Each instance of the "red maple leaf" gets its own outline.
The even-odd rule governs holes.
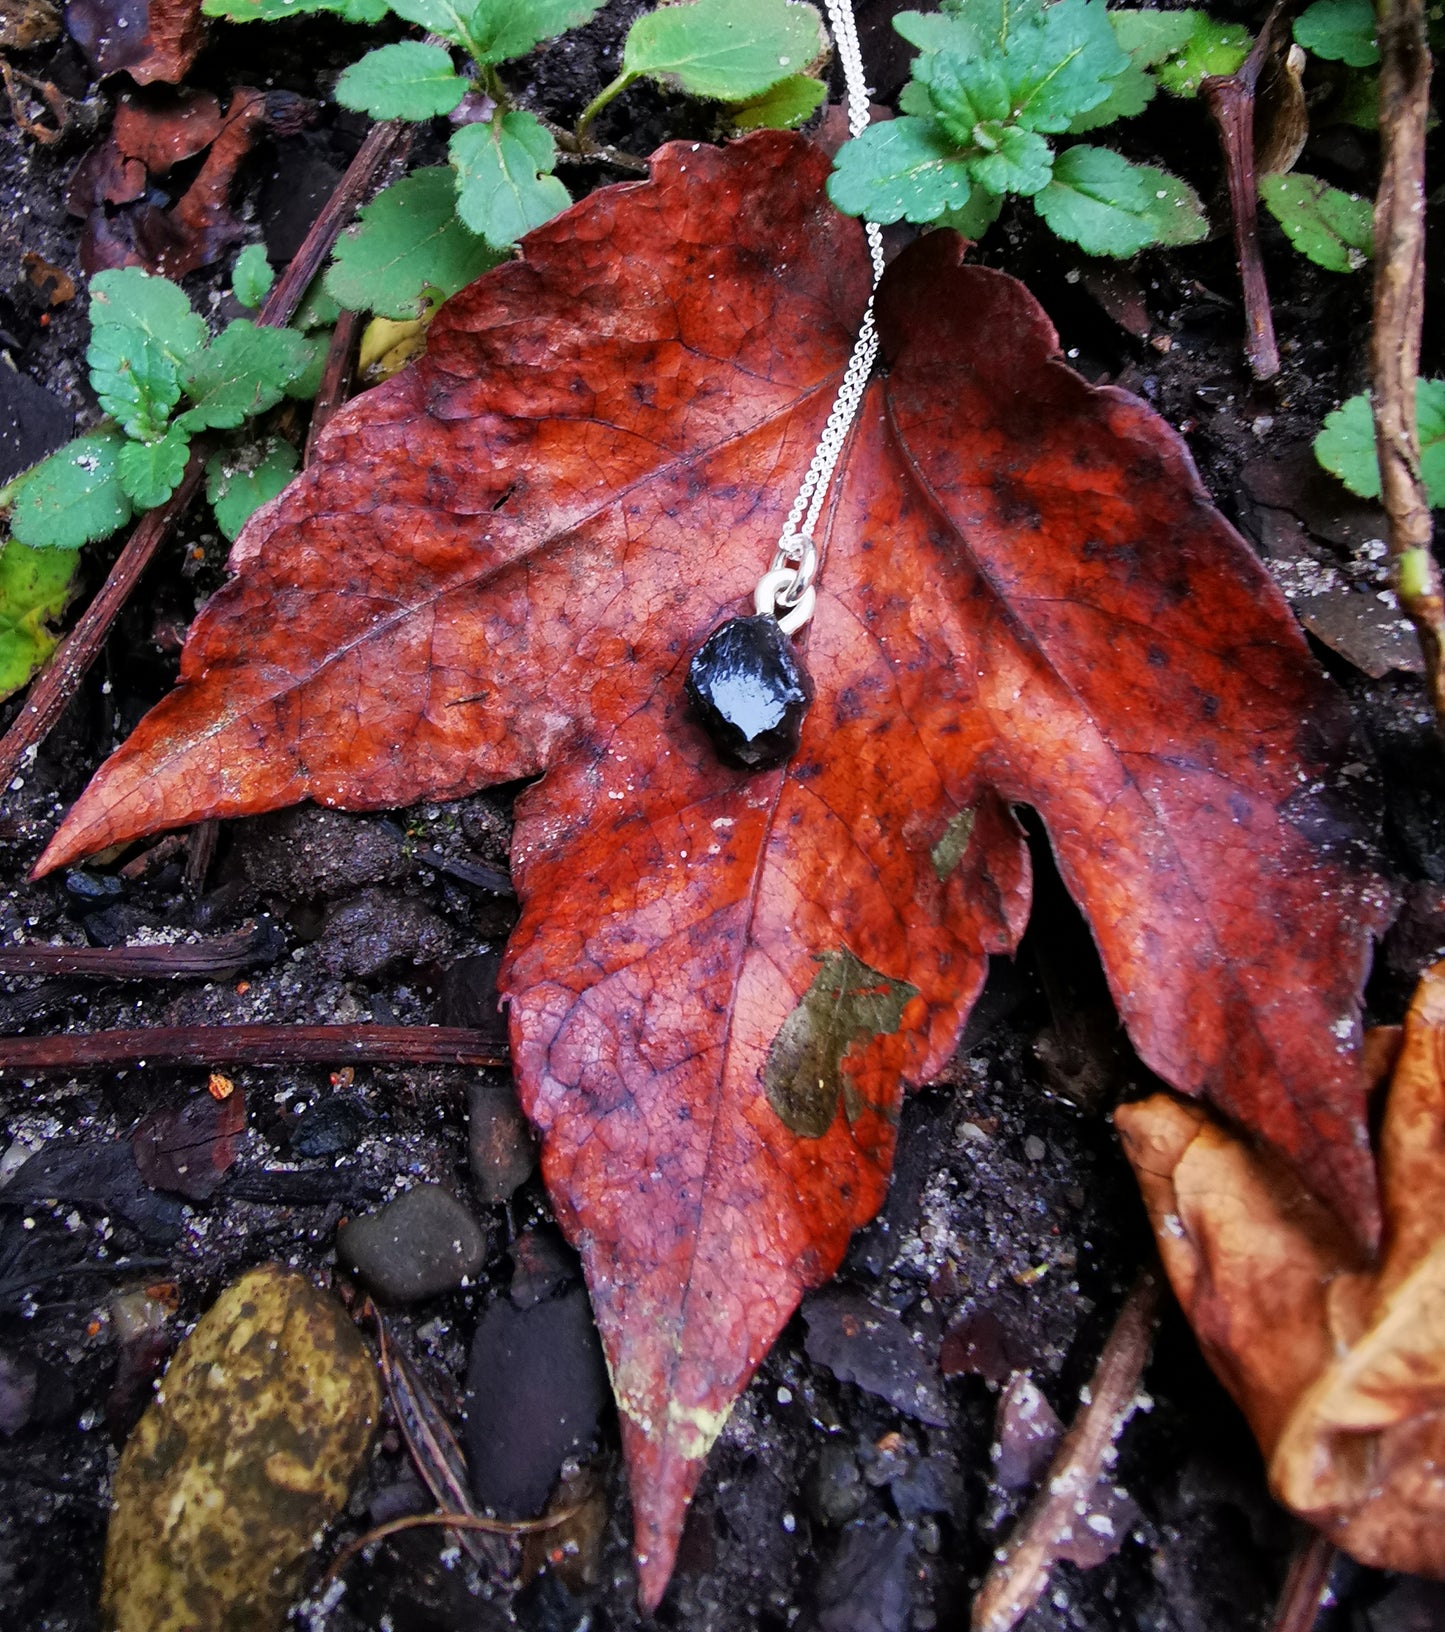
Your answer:
[[[71,811],[41,867],[165,827],[313,799],[376,809],[546,773],[518,802],[512,866],[524,909],[504,969],[519,1093],[545,1138],[544,1171],[560,1219],[581,1251],[623,1421],[645,1604],[664,1590],[687,1503],[724,1416],[805,1291],[827,1278],[886,1188],[903,1083],[926,1080],[947,1062],[992,954],[1015,948],[1029,907],[1029,854],[1009,803],[1031,804],[1046,823],[1064,879],[1090,920],[1124,1023],[1149,1066],[1271,1141],[1369,1237],[1377,1221],[1358,1062],[1357,994],[1384,902],[1343,774],[1352,724],[1259,564],[1205,498],[1182,441],[1141,402],[1064,367],[1049,322],[1017,281],[962,264],[963,240],[934,232],[901,255],[879,290],[882,367],[863,400],[822,524],[818,610],[803,642],[817,693],[798,754],[784,770],[749,776],[720,764],[683,700],[688,658],[764,570],[833,398],[869,288],[862,233],[825,200],[826,157],[800,137],[765,132],[723,150],[674,144],[656,156],[653,181],[601,191],[526,239],[522,255],[447,304],[423,360],[337,417],[316,465],[250,525],[184,653],[181,687],[145,720]]]

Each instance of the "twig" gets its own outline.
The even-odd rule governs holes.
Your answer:
[[[1253,373],[1261,382],[1278,374],[1280,363],[1258,235],[1258,210],[1254,142],[1254,110],[1260,75],[1288,33],[1288,24],[1295,7],[1293,0],[1277,0],[1247,58],[1234,75],[1205,77],[1200,89],[1218,128],[1225,164],[1235,244],[1242,284],[1246,319],[1246,353]]]
[[[169,944],[105,947],[79,947],[39,945],[0,946],[0,976],[32,975],[47,976],[86,976],[119,980],[154,978],[207,978],[232,974],[255,963],[274,961],[284,947],[284,938],[275,924],[267,923],[194,944]]]
[[[137,1028],[33,1038],[0,1038],[0,1070],[31,1072],[152,1065],[261,1065],[356,1063],[506,1066],[509,1058],[497,1038],[472,1028],[363,1025],[296,1025],[242,1024],[230,1026],[208,1026]]]
[[[1312,1532],[1294,1552],[1270,1632],[1313,1632],[1336,1563],[1341,1555],[1333,1543],[1317,1532]]]
[[[347,399],[352,384],[357,339],[362,326],[362,313],[342,311],[333,330],[317,394],[314,400],[305,446],[303,463],[308,466],[313,462],[317,442],[330,420]]]
[[[333,1562],[321,1579],[320,1588],[324,1588],[337,1577],[358,1553],[391,1535],[415,1528],[443,1526],[450,1529],[476,1531],[505,1536],[532,1534],[558,1528],[576,1515],[578,1509],[574,1506],[540,1519],[519,1521],[507,1521],[460,1513],[445,1512],[404,1516],[379,1525],[347,1545]]]
[[[195,448],[177,490],[166,504],[144,516],[113,566],[104,586],[50,659],[48,666],[35,682],[23,708],[0,743],[0,789],[9,785],[27,751],[44,739],[59,718],[102,647],[113,622],[173,524],[184,514],[200,485],[204,461],[202,449]],[[272,289],[257,319],[259,324],[280,327],[289,322],[335,239],[360,201],[407,134],[403,126],[393,123],[374,126],[287,268]]]
[[[1421,472],[1415,401],[1423,311],[1425,230],[1424,163],[1431,69],[1423,0],[1377,0],[1377,37],[1380,54],[1381,179],[1374,212],[1375,278],[1371,362],[1373,408],[1383,504],[1389,520],[1389,542],[1400,605],[1415,625],[1425,662],[1426,682],[1439,729],[1445,734],[1445,606],[1440,575],[1431,550],[1432,522]]]
[[[183,880],[187,892],[193,895],[200,893],[214,860],[220,833],[220,822],[212,817],[197,823],[189,832]]]
[[[1153,1339],[1160,1287],[1154,1273],[1143,1272],[1128,1296],[1096,1366],[1083,1407],[1063,1439],[1038,1492],[987,1575],[972,1607],[972,1632],[1009,1632],[1042,1596],[1058,1552],[1102,1475],[1105,1455],[1127,1419]]]

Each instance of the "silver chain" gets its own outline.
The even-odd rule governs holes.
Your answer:
[[[849,361],[819,442],[782,531],[769,569],[759,582],[754,596],[757,613],[777,616],[784,633],[793,634],[811,618],[816,599],[817,549],[813,538],[836,464],[870,377],[878,350],[873,297],[871,293]],[[844,74],[849,131],[855,139],[869,126],[869,99],[851,0],[825,0],[830,25]],[[881,228],[873,222],[865,225],[875,292],[884,267]]]

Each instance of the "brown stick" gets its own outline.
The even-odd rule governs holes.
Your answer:
[[[308,466],[313,462],[317,442],[330,420],[347,399],[352,383],[357,341],[362,325],[362,313],[342,311],[334,328],[312,412],[305,445],[303,464]]]
[[[1043,1594],[1061,1542],[1065,1540],[1102,1474],[1105,1455],[1127,1419],[1153,1339],[1159,1295],[1159,1280],[1148,1270],[1141,1275],[1128,1296],[1096,1366],[1084,1405],[1059,1447],[1038,1492],[987,1574],[971,1609],[972,1632],[1009,1632]]]
[[[108,947],[0,946],[0,976],[35,975],[54,977],[79,975],[112,979],[216,977],[231,974],[257,962],[274,960],[284,946],[284,939],[276,925],[265,924],[195,944],[171,944]]]
[[[1389,540],[1400,604],[1415,626],[1426,665],[1426,681],[1438,728],[1445,734],[1445,598],[1431,547],[1433,527],[1421,472],[1415,401],[1423,311],[1425,227],[1424,162],[1431,64],[1422,0],[1377,0],[1377,36],[1381,58],[1380,91],[1381,178],[1374,214],[1375,278],[1371,355],[1372,397],[1382,497],[1389,521]]]
[[[138,1028],[32,1038],[0,1037],[0,1071],[34,1072],[157,1065],[262,1065],[368,1063],[392,1065],[438,1064],[503,1067],[508,1064],[507,1052],[496,1037],[469,1028],[362,1025],[297,1025],[241,1024],[232,1026],[209,1026]]]
[[[1279,373],[1280,363],[1258,234],[1257,176],[1255,167],[1254,122],[1256,95],[1261,72],[1287,34],[1289,19],[1296,8],[1292,0],[1280,0],[1271,11],[1248,57],[1234,75],[1205,77],[1200,88],[1218,129],[1225,163],[1234,238],[1243,292],[1246,322],[1245,350],[1255,378],[1264,381]]]
[[[1313,1532],[1295,1549],[1270,1632],[1312,1632],[1317,1622],[1334,1567],[1341,1555],[1334,1544],[1317,1532]]]
[[[200,485],[204,461],[200,449],[194,449],[181,482],[169,502],[144,516],[113,566],[104,586],[82,617],[53,653],[47,667],[35,682],[23,708],[0,743],[0,788],[8,787],[27,751],[48,735],[100,651],[113,622],[173,524],[184,514]],[[394,123],[374,126],[288,267],[272,289],[256,321],[261,324],[280,327],[288,323],[340,231],[401,141],[404,127]]]

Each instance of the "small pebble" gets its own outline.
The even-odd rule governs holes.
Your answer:
[[[462,1203],[440,1185],[423,1183],[375,1212],[345,1223],[337,1233],[337,1255],[379,1296],[397,1302],[413,1302],[451,1290],[479,1271],[486,1258],[487,1238],[484,1230]]]
[[[509,1081],[497,1076],[478,1074],[468,1088],[468,1149],[471,1171],[481,1199],[488,1204],[504,1202],[530,1176],[537,1162],[536,1142]]]
[[[1044,1141],[1036,1135],[1029,1135],[1024,1142],[1024,1152],[1027,1159],[1031,1162],[1041,1162],[1047,1154],[1047,1147]]]

